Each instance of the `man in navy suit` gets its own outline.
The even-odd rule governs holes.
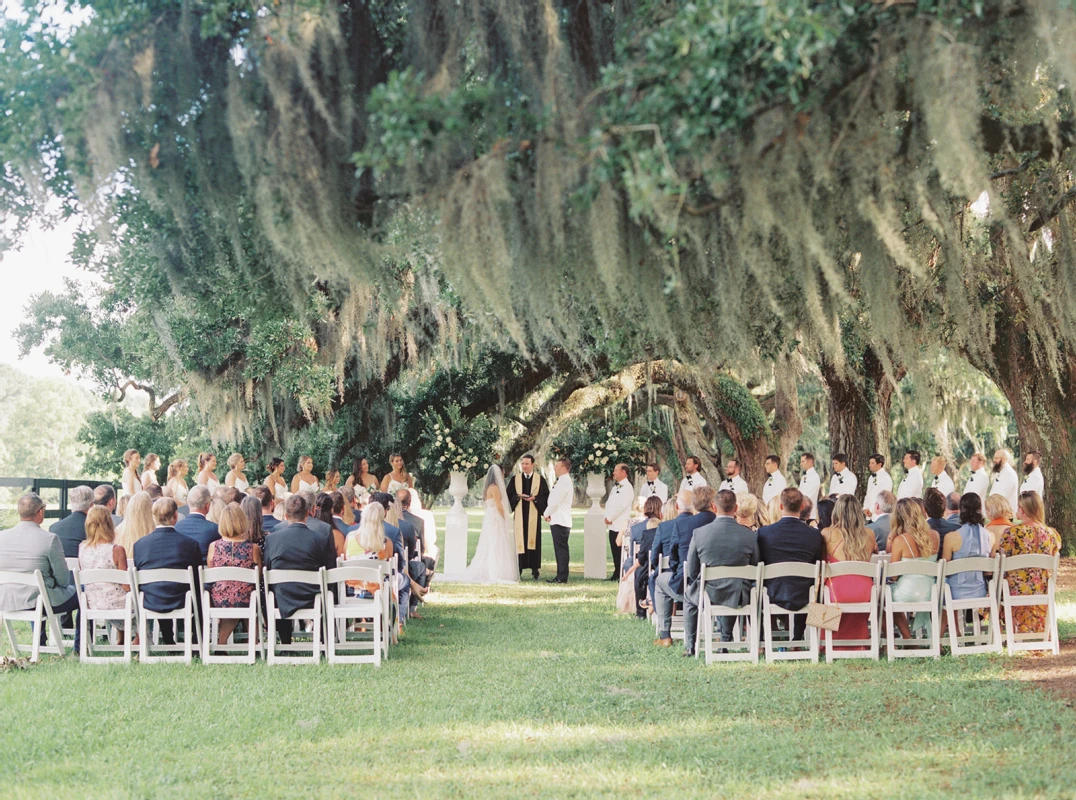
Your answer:
[[[134,566],[139,570],[160,569],[186,569],[191,566],[196,569],[204,563],[199,545],[192,539],[176,531],[177,509],[175,501],[170,498],[162,498],[154,502],[153,513],[158,528],[134,544],[133,553]],[[190,589],[188,584],[169,582],[157,582],[139,586],[144,596],[144,605],[149,610],[159,612],[173,611],[183,607],[186,595]],[[159,624],[163,642],[170,645],[175,643],[173,627],[171,620],[161,620]],[[187,631],[186,636],[194,636],[194,631]],[[194,602],[199,600],[196,594]]]
[[[266,534],[273,532],[282,522],[274,516],[275,504],[272,492],[267,486],[254,486],[248,494],[257,497],[262,507],[262,527]]]
[[[87,486],[77,486],[70,489],[68,496],[68,506],[72,513],[52,525],[48,531],[59,537],[65,558],[78,558],[79,543],[85,540],[85,524],[88,510],[93,504],[93,491]]]
[[[188,494],[188,505],[190,509],[190,514],[182,520],[175,524],[176,531],[196,542],[202,554],[202,566],[206,564],[209,546],[213,542],[221,539],[217,524],[205,519],[211,505],[211,495],[207,487],[200,485],[195,485]]]
[[[782,517],[779,521],[759,529],[758,538],[760,560],[767,565],[788,562],[813,563],[825,559],[825,544],[820,532],[798,519],[804,498],[798,488],[790,487],[782,491],[780,499]],[[809,602],[813,580],[797,576],[770,579],[765,587],[771,602],[784,608],[802,608]],[[806,625],[806,614],[795,615],[792,639],[802,640]]]
[[[659,619],[658,628],[658,637],[655,641],[655,646],[668,647],[672,646],[671,631],[671,622],[674,602],[683,602],[683,566],[688,554],[693,534],[695,530],[714,521],[716,515],[711,509],[716,491],[710,486],[698,486],[692,492],[694,509],[696,513],[688,517],[680,516],[676,518],[673,532],[673,548],[670,554],[670,571],[662,574],[656,581],[655,610]]]
[[[677,523],[680,519],[693,516],[693,494],[691,490],[679,491],[676,497],[677,506],[679,513],[676,518],[661,522],[655,530],[654,538],[651,547],[649,559],[650,574],[649,579],[649,593],[651,600],[656,599],[656,583],[661,556],[669,557],[670,563],[670,570],[673,566],[675,533]]]

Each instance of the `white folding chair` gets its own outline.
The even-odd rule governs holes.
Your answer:
[[[393,567],[392,562],[360,558],[346,559],[338,556],[337,567],[346,567],[355,566],[368,567],[375,566],[381,571],[381,581],[383,588],[381,592],[381,601],[383,606],[382,627],[382,657],[388,659],[390,647],[394,640],[391,628],[393,609],[392,593]],[[344,583],[338,583],[337,603],[350,602],[353,598],[347,597]],[[398,610],[398,604],[394,607]]]
[[[759,654],[759,592],[761,585],[763,564],[753,566],[734,567],[716,566],[703,566],[700,575],[700,603],[698,620],[697,653],[700,649],[707,665],[717,661],[749,661],[757,663]],[[705,590],[705,583],[721,579],[740,579],[753,581],[748,604],[736,607],[712,604]],[[730,642],[717,641],[715,646],[714,632],[719,617],[736,617]]]
[[[933,562],[916,559],[905,559],[895,563],[889,561],[885,566],[884,608],[886,629],[887,657],[889,661],[904,657],[940,657],[940,601],[945,561]],[[933,578],[929,597],[924,601],[900,602],[893,599],[893,587],[888,580],[892,578],[898,578],[904,575],[918,575]],[[901,640],[898,647],[894,623],[894,613],[914,614],[920,612],[930,614],[930,639]],[[914,621],[909,618],[909,628]]]
[[[323,593],[325,598],[327,623],[327,660],[331,663],[372,663],[379,667],[384,646],[385,605],[383,601],[384,588],[375,591],[372,598],[348,597],[339,589],[339,601],[335,600],[329,586],[334,583],[341,587],[346,586],[346,582],[376,583],[383,586],[384,572],[380,562],[367,560],[364,564],[355,564],[339,567],[324,573]],[[355,619],[371,619],[371,638],[348,640],[348,622]],[[352,651],[350,655],[337,654],[338,649]]]
[[[1003,556],[1000,567],[1001,601],[1005,616],[1007,650],[1010,655],[1018,651],[1047,650],[1055,655],[1059,654],[1058,627],[1055,596],[1060,555],[1027,554],[1014,556]],[[1008,573],[1025,569],[1040,569],[1048,572],[1047,589],[1045,594],[1024,595],[1011,593],[1006,577]],[[1016,633],[1013,621],[1013,607],[1046,606],[1047,610],[1044,632]]]
[[[183,569],[154,569],[142,570],[134,569],[130,571],[132,591],[136,593],[139,628],[139,661],[144,664],[174,662],[191,663],[193,659],[195,638],[200,627],[200,623],[196,600],[198,593],[194,567]],[[183,606],[172,611],[160,612],[146,609],[145,602],[144,586],[161,582],[187,584]],[[150,638],[150,625],[155,622],[159,629],[160,621],[172,620],[176,643],[171,645],[152,642]],[[180,633],[177,622],[183,622],[183,643],[179,642]],[[153,650],[179,655],[153,655]]]
[[[132,578],[129,571],[114,569],[93,569],[75,572],[75,582],[80,608],[79,618],[80,634],[80,660],[84,663],[132,663],[133,640],[137,622],[134,595],[132,591],[127,591],[122,608],[100,609],[90,608],[84,587],[96,584],[110,584],[131,585]],[[111,627],[109,623],[121,623],[124,636],[124,644],[118,645],[111,643]],[[99,635],[104,637],[106,644],[97,644]],[[121,653],[120,657],[102,655],[106,653]],[[103,631],[98,632],[99,625],[103,626]]]
[[[864,613],[868,615],[869,638],[865,640],[840,639],[836,640],[836,646],[840,647],[869,648],[865,650],[836,650],[832,631],[825,630],[826,663],[830,664],[836,659],[846,659],[861,658],[880,660],[880,621],[879,600],[882,586],[883,562],[873,560],[869,562],[848,561],[822,564],[823,584],[823,604],[838,606],[843,613]],[[831,589],[827,582],[831,579],[850,575],[859,576],[872,579],[872,587],[869,601],[853,603],[833,601]]]
[[[1001,653],[1002,647],[997,585],[1000,572],[1001,556],[967,558],[945,562],[944,578],[968,572],[983,572],[992,574],[987,581],[986,596],[954,600],[948,581],[944,585],[943,609],[946,615],[950,651],[951,655],[983,653]],[[980,611],[985,609],[990,617],[984,626]],[[966,617],[970,610],[972,631],[968,633]]]
[[[818,661],[820,646],[820,639],[817,628],[805,626],[805,639],[794,639],[794,619],[797,614],[807,614],[806,604],[799,609],[789,609],[772,602],[765,588],[762,593],[762,610],[766,660],[767,664],[784,660],[803,660]],[[796,562],[783,562],[763,565],[763,584],[772,579],[794,577],[812,579],[812,585],[809,595],[809,602],[818,597],[820,570],[819,562],[810,563]],[[787,640],[774,631],[773,620],[774,616],[787,616]]]
[[[252,568],[230,567],[218,567],[214,568],[200,567],[199,574],[202,591],[202,606],[203,624],[201,640],[201,660],[207,664],[254,664],[261,647],[259,636],[264,641],[261,602],[261,578],[259,570]],[[224,608],[211,606],[210,586],[219,581],[234,581],[252,585],[252,592],[248,605],[244,607]],[[248,634],[246,644],[234,643],[234,633],[227,644],[217,644],[221,620],[240,620],[246,622]],[[220,651],[224,654],[217,655],[213,652]]]
[[[65,656],[66,650],[59,620],[54,613],[46,589],[41,571],[36,569],[33,574],[20,572],[0,571],[0,584],[15,584],[32,587],[37,590],[38,595],[33,609],[10,611],[0,610],[0,621],[3,625],[14,657],[18,657],[20,652],[31,652],[31,663],[38,662],[41,653]],[[12,623],[17,621],[32,623],[32,644],[19,644]],[[46,626],[47,636],[52,640],[52,644],[40,645],[40,634],[42,625]]]
[[[63,626],[63,616],[57,617],[60,621],[64,644],[66,648],[70,648],[73,652],[76,628],[74,621],[74,615],[72,612],[71,617],[71,626]],[[77,557],[65,557],[65,561],[70,572],[75,576],[79,569],[79,562]]]
[[[264,573],[264,584],[266,589],[268,634],[267,639],[267,661],[268,665],[285,664],[319,663],[323,648],[322,636],[324,568],[317,571],[271,569],[265,568]],[[277,607],[273,587],[282,583],[298,583],[316,586],[318,591],[315,596],[313,608],[297,610],[285,619]],[[304,642],[294,642],[290,644],[277,644],[277,621],[283,619],[298,621],[310,621],[312,626],[312,641],[308,644]],[[302,652],[310,649],[311,655],[296,656],[279,654],[286,653]]]

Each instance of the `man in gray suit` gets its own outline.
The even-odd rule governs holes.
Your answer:
[[[872,515],[873,521],[866,526],[874,533],[879,553],[885,553],[888,539],[890,532],[891,516],[896,504],[896,497],[892,492],[883,490],[877,494]]]
[[[36,570],[41,571],[48,598],[55,614],[59,615],[78,611],[78,601],[71,574],[66,563],[60,538],[42,528],[45,512],[45,504],[37,494],[31,492],[22,496],[18,501],[17,510],[21,521],[11,529],[0,532],[0,570],[31,574]],[[0,584],[0,610],[15,611],[35,608],[39,592],[35,587],[15,584]],[[75,654],[79,652],[79,631],[76,614]],[[41,643],[45,643],[47,630],[43,625],[40,634]]]
[[[751,566],[759,564],[757,533],[736,522],[737,500],[733,491],[721,490],[714,498],[710,510],[716,514],[715,520],[697,529],[692,537],[685,564],[686,587],[684,613],[685,637],[685,657],[694,655],[698,610],[700,603],[699,583],[703,566]],[[752,582],[741,579],[724,579],[710,582],[706,585],[707,594],[713,604],[739,607],[749,600]],[[735,617],[719,617],[719,635],[721,641],[731,641]]]

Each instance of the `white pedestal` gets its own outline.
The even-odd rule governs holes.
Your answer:
[[[468,520],[466,511],[462,505],[462,499],[467,493],[466,474],[452,472],[449,491],[454,499],[454,504],[447,513],[445,527],[443,551],[443,572],[445,577],[462,575],[467,566]]]
[[[605,485],[604,476],[592,473],[588,475],[586,494],[592,503],[584,518],[584,579],[604,579],[608,577],[607,570],[608,530],[604,520],[604,511],[599,502],[605,493]]]

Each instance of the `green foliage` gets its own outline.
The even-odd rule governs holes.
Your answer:
[[[770,431],[766,416],[757,399],[743,383],[728,375],[719,375],[715,381],[715,403],[722,413],[732,419],[745,438],[751,439],[765,435]]]
[[[579,478],[589,473],[611,474],[615,465],[622,462],[628,465],[629,470],[639,470],[646,462],[653,437],[638,418],[631,420],[623,410],[618,409],[605,418],[573,423],[557,436],[548,449],[553,458],[568,458],[571,463],[572,474]]]
[[[190,472],[187,479],[189,484],[198,470],[198,453],[213,452],[214,448],[198,417],[190,412],[169,414],[160,420],[154,420],[146,415],[135,415],[125,408],[119,407],[94,412],[86,416],[85,421],[78,434],[78,440],[84,451],[86,476],[105,479],[120,477],[123,467],[123,453],[130,448],[137,449],[143,457],[152,452],[160,456],[161,466],[158,472],[158,479],[162,486],[167,479],[167,467],[173,460],[182,459],[187,460]],[[223,463],[227,456],[217,459]]]
[[[429,476],[436,483],[450,472],[462,472],[467,475],[470,483],[474,483],[486,473],[494,459],[492,448],[498,437],[498,431],[487,415],[483,414],[468,418],[463,416],[458,404],[451,403],[439,411],[427,410],[422,415],[423,430],[419,437],[421,460],[415,471],[420,479]]]

